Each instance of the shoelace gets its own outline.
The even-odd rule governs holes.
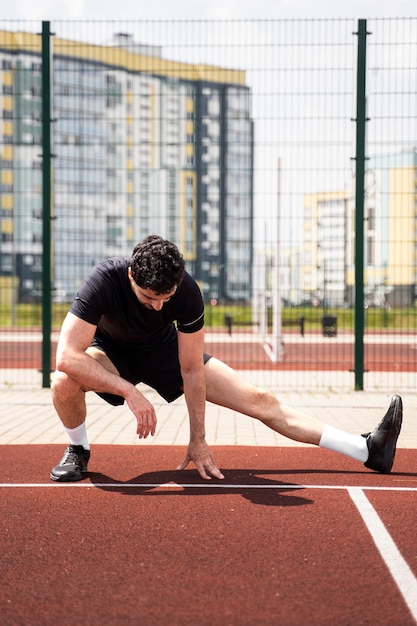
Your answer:
[[[392,424],[392,419],[393,415],[392,413],[387,419],[385,415],[375,429],[375,431],[383,430],[385,431],[390,429]],[[363,433],[361,436],[366,438],[374,431],[371,431],[367,433]],[[386,428],[382,428],[383,425],[388,427]]]
[[[64,460],[63,458],[62,464],[69,464],[80,465],[80,462],[79,455],[75,452],[69,448],[68,448],[65,453]]]

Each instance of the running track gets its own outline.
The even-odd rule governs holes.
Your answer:
[[[89,475],[81,483],[57,485],[49,480],[49,471],[63,453],[63,446],[50,445],[1,446],[0,493],[2,514],[0,575],[2,582],[0,600],[1,623],[6,626],[39,624],[64,626],[80,622],[91,625],[250,626],[263,625],[316,626],[352,625],[405,626],[417,623],[417,553],[416,542],[417,497],[417,450],[399,449],[392,474],[385,476],[371,472],[352,460],[317,448],[214,447],[213,454],[226,476],[225,481],[203,481],[193,468],[180,472],[173,470],[183,457],[185,449],[173,446],[93,446]]]
[[[297,342],[293,341],[294,334],[283,336],[290,340],[285,343],[285,350],[280,363],[272,363],[267,351],[256,336],[249,333],[236,333],[232,338],[225,334],[221,337],[219,333],[213,335],[207,334],[206,351],[224,361],[236,370],[259,369],[257,370],[351,371],[354,367],[354,347],[352,337],[345,339],[341,335],[338,339],[330,338],[323,339],[319,337],[297,338]],[[394,341],[389,341],[382,335],[365,344],[364,353],[365,370],[373,372],[415,372],[417,368],[417,344],[414,338],[398,338]],[[26,332],[14,333],[2,333],[0,344],[0,368],[21,368],[41,370],[42,364],[42,348],[38,334]],[[51,370],[55,369],[56,338],[52,344]]]

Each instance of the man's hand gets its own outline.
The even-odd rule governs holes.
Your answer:
[[[185,469],[191,461],[194,463],[200,475],[204,479],[209,480],[213,477],[219,479],[224,479],[224,476],[217,467],[213,459],[210,451],[205,441],[201,442],[197,442],[191,441],[188,446],[186,455],[184,461],[175,469],[180,470]]]
[[[131,393],[126,397],[126,401],[130,409],[137,419],[137,432],[139,439],[143,438],[147,438],[148,435],[154,436],[156,429],[157,420],[155,410],[153,406],[143,395],[140,391],[133,387],[132,393]]]

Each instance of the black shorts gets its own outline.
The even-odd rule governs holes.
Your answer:
[[[135,385],[141,382],[146,384],[154,389],[168,402],[172,402],[183,394],[183,382],[179,365],[177,341],[154,349],[152,351],[141,354],[126,351],[122,352],[108,345],[100,339],[95,338],[90,345],[98,348],[104,352],[115,366],[122,378]],[[125,401],[123,397],[109,393],[97,392],[97,394],[110,404],[114,406],[122,405]],[[204,365],[212,356],[204,353]]]

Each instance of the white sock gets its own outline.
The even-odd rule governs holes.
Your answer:
[[[71,445],[82,445],[86,450],[90,450],[90,445],[87,436],[86,427],[86,423],[84,422],[76,428],[71,429],[64,426],[64,428],[69,437]]]
[[[353,435],[335,428],[329,425],[325,425],[319,444],[320,446],[333,451],[339,452],[364,463],[368,460],[369,452],[366,442],[366,438],[359,435]]]

